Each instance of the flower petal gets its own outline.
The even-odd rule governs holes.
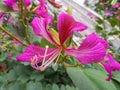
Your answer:
[[[79,48],[82,48],[88,44],[89,47],[91,46],[89,44],[95,45],[99,43],[103,44],[105,48],[109,48],[110,46],[109,43],[95,33],[93,33],[87,36],[87,38],[83,42]],[[90,43],[88,44],[88,43]]]
[[[72,49],[66,49],[65,52],[70,55],[78,59],[79,61],[80,62],[84,64],[88,64],[97,62],[101,61],[104,57],[106,53],[105,47],[104,46],[101,42],[101,41],[97,35],[93,33],[89,35],[88,34],[87,38],[86,38],[78,49],[70,48]]]
[[[3,2],[9,7],[15,9],[13,10],[18,10],[18,7],[16,3],[16,0],[4,0]]]
[[[67,39],[67,38],[71,36],[73,31],[75,30],[76,31],[81,31],[86,29],[88,27],[83,24],[79,22],[76,22],[72,16],[68,14],[62,12],[59,16],[58,19],[58,24],[59,36],[61,44],[63,44]]]
[[[109,74],[109,77],[105,80],[110,81],[113,75],[113,73],[111,72],[115,71],[120,70],[120,63],[119,63],[115,60],[114,59],[112,56],[113,55],[107,54],[104,59],[101,63]]]
[[[44,0],[39,0],[40,4],[36,9],[35,7],[34,13],[38,15],[39,16],[44,17],[42,18],[48,17],[48,13],[47,4]]]
[[[31,0],[24,0],[24,1],[27,7],[28,6],[32,4]]]
[[[35,34],[44,38],[50,42],[51,43],[55,45],[56,43],[53,39],[50,33],[49,32],[46,28],[49,23],[50,23],[51,19],[52,18],[47,17],[49,18],[41,18],[35,17],[31,23],[31,25],[33,28]]]
[[[31,59],[36,55],[38,58],[38,62],[41,62],[43,59],[45,53],[45,49],[47,48],[43,48],[38,45],[29,45],[23,53],[17,56],[17,60],[21,61],[22,62],[31,62]],[[46,56],[46,60],[47,59],[54,53],[56,49],[48,48]]]

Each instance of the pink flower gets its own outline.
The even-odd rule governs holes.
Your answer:
[[[50,64],[54,61],[57,62],[62,50],[63,51],[67,53],[66,54],[70,55],[76,58],[79,62],[84,64],[88,64],[101,61],[104,57],[106,53],[106,49],[104,49],[109,47],[109,44],[104,40],[94,33],[91,34],[87,36],[87,37],[78,48],[78,49],[73,48],[75,47],[67,48],[65,44],[65,43],[72,35],[73,31],[82,31],[86,29],[88,27],[83,24],[74,20],[74,19],[72,16],[62,12],[58,17],[58,33],[54,30],[50,28],[48,31],[47,27],[50,22],[49,18],[41,18],[35,17],[31,23],[32,26],[35,34],[46,39],[47,40],[52,44],[56,46],[56,48],[48,48],[50,47],[46,45],[46,48],[43,48],[38,45],[33,45],[33,44],[28,46],[24,52],[17,57],[17,59],[23,62],[31,62],[32,67],[38,70],[42,70],[44,69]],[[38,66],[39,61],[40,62],[42,62],[42,65]]]
[[[2,23],[6,22],[11,23],[12,22],[12,18],[8,17],[7,13],[8,14],[7,12],[0,12],[0,20]]]
[[[120,20],[120,16],[116,16],[116,19]]]
[[[14,56],[12,54],[8,54],[7,58],[10,59]]]
[[[5,0],[2,2],[6,3],[4,4],[11,8],[15,10],[19,10],[17,3],[18,2],[15,0]],[[29,0],[24,0],[24,1],[26,5],[27,6],[31,5],[31,1]],[[19,2],[21,1],[19,0],[17,1]]]
[[[101,2],[100,5],[105,6],[106,4],[106,2]]]
[[[16,0],[3,0],[4,3],[9,7],[15,9],[13,10],[18,10],[18,6],[17,5]]]
[[[109,77],[105,80],[110,81],[113,75],[113,71],[115,71],[120,70],[120,64],[115,60],[114,59],[112,56],[113,55],[107,54],[104,59],[105,60],[101,62],[101,63],[109,74]]]
[[[31,0],[24,0],[24,1],[26,5],[26,6],[30,6],[32,4]]]
[[[105,10],[104,12],[106,16],[112,16],[112,14],[110,10]]]
[[[119,8],[120,6],[120,2],[118,2],[116,3],[110,7],[114,8]]]
[[[3,17],[4,13],[2,12],[0,12],[0,21],[3,21]]]
[[[99,18],[93,14],[94,13],[88,12],[87,16],[88,15],[91,19],[97,20]]]
[[[39,16],[43,17],[44,18],[48,16],[47,1],[46,3],[44,0],[39,0],[40,3],[41,4],[32,11]]]
[[[18,46],[22,46],[22,44],[15,40],[12,41],[13,44]]]

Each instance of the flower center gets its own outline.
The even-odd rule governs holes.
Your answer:
[[[46,47],[43,58],[42,63],[39,67],[38,63],[40,62],[38,62],[39,58],[36,54],[31,60],[31,66],[37,70],[39,70],[44,71],[42,70],[46,69],[46,67],[50,65],[54,60],[55,62],[54,67],[55,66],[59,59],[60,54],[62,50],[61,46],[60,48],[56,48],[53,52],[47,53],[49,52],[48,51],[49,46],[47,44]],[[46,58],[48,55],[49,54],[50,56],[50,53],[52,53],[52,54],[47,60]],[[57,61],[55,61],[55,60],[56,60]]]

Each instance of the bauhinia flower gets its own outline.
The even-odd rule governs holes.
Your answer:
[[[63,12],[59,14],[58,19],[57,25],[58,29],[58,32],[51,28],[49,30],[47,29],[50,22],[49,18],[41,18],[35,17],[31,23],[32,26],[35,34],[46,39],[47,40],[52,44],[56,46],[56,48],[49,48],[49,47],[47,44],[45,48],[38,46],[40,45],[35,45],[33,44],[28,46],[25,51],[21,54],[17,56],[17,58],[19,61],[26,62],[31,62],[32,67],[38,70],[43,70],[49,65],[53,62],[58,62],[60,56],[62,51],[63,51],[67,54],[72,56],[76,58],[80,63],[85,64],[89,64],[97,62],[100,62],[104,57],[106,53],[106,48],[110,47],[109,46],[109,45],[104,39],[100,38],[97,34],[93,33],[87,36],[85,40],[84,39],[82,43],[77,49],[73,47],[69,48],[66,46],[66,42],[72,35],[74,30],[75,31],[82,31],[86,29],[88,27],[83,24],[74,20],[74,18],[66,13]],[[38,63],[39,63],[42,62],[42,63],[39,67]]]
[[[19,10],[17,3],[17,1],[15,0],[3,0],[3,1],[5,4],[6,5],[11,8],[15,10]],[[29,0],[23,0],[26,6],[28,6],[32,4],[33,3]],[[21,0],[18,0],[19,3]]]
[[[4,13],[2,12],[0,12],[0,21],[3,21],[3,17]]]
[[[11,23],[12,22],[12,18],[9,17],[7,12],[0,12],[0,22],[5,23],[6,22]]]
[[[113,58],[111,54],[106,54],[105,58],[104,59],[101,63],[109,74],[109,77],[105,80],[110,81],[113,75],[113,71],[117,71],[120,70],[120,63],[119,63]]]
[[[43,17],[44,18],[48,16],[47,1],[46,3],[44,0],[39,0],[40,4],[40,5],[36,7],[33,11],[33,12],[39,16]]]

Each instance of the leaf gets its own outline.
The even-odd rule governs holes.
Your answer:
[[[1,0],[0,3],[0,11],[3,12],[12,11],[12,9],[3,4]]]
[[[43,90],[53,90],[51,88],[53,87],[49,84],[46,85],[42,87],[44,87]]]
[[[84,72],[89,79],[93,82],[95,86],[99,88],[99,90],[117,90],[115,86],[112,81],[108,82],[105,80],[107,77],[107,75],[102,71],[97,70],[93,69],[84,69]]]
[[[59,90],[59,87],[55,84],[52,85],[52,90]]]
[[[0,76],[0,85],[6,83],[7,83],[7,81],[4,77]]]
[[[42,87],[41,83],[37,82],[31,82],[33,81],[29,82],[26,86],[26,90],[43,90]]]
[[[120,72],[115,72],[117,73],[114,73],[113,79],[120,83]]]
[[[4,52],[0,54],[0,62],[3,62],[5,59],[6,61],[6,59],[8,55],[8,53],[6,52]]]
[[[61,85],[60,90],[66,90],[64,85]]]
[[[14,82],[16,83],[11,83],[7,86],[7,90],[23,90],[22,87],[22,85],[18,82]]]
[[[41,42],[41,47],[45,47],[47,45],[51,48],[55,48],[55,46],[46,40],[44,39],[42,39]]]
[[[21,83],[25,83],[30,79],[28,78],[30,77],[25,74],[21,74],[17,79],[17,80],[23,82]]]
[[[79,90],[98,90],[97,86],[96,88],[95,86],[92,82],[92,81],[89,80],[89,79],[80,69],[76,68],[67,68],[67,72],[69,76],[72,80],[73,82],[76,86],[77,88],[78,86]]]
[[[44,74],[43,74],[39,71],[35,71],[31,74],[30,78],[31,80],[42,81],[40,80],[44,79]]]
[[[3,77],[7,79],[5,80],[12,81],[16,80],[17,76],[14,70],[11,70]]]
[[[35,35],[31,26],[29,24],[28,26],[28,33],[30,42],[36,44],[40,44],[42,38],[39,36]]]
[[[108,33],[108,35],[119,35],[120,31],[116,30],[113,31]]]
[[[66,86],[66,90],[75,90],[75,88],[68,85]]]
[[[117,90],[120,90],[120,83],[114,80],[111,81],[113,81],[115,86],[116,86]]]

